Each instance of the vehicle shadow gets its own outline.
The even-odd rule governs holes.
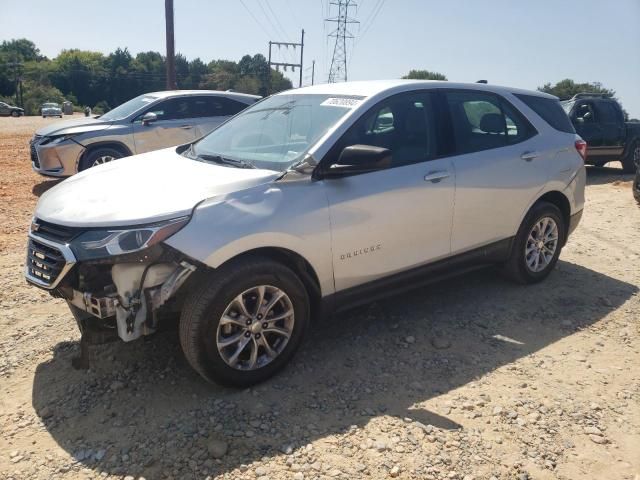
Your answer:
[[[606,167],[587,166],[587,185],[596,185],[611,184],[623,182],[632,181],[634,177],[634,174],[624,174],[621,168],[604,166]]]
[[[51,188],[61,183],[65,179],[54,179],[52,180],[44,180],[39,183],[35,184],[32,188],[32,194],[37,197],[39,197]]]
[[[53,357],[36,368],[31,401],[51,436],[82,465],[97,472],[158,478],[170,471],[175,478],[203,478],[207,475],[219,475],[290,448],[296,450],[314,440],[364,425],[383,415],[407,417],[439,429],[455,429],[464,427],[447,417],[446,409],[427,410],[422,403],[476,380],[498,368],[537,351],[601,320],[637,292],[637,287],[572,263],[560,261],[555,272],[543,283],[524,287],[505,282],[490,268],[370,304],[317,325],[291,364],[279,375],[258,387],[241,391],[206,384],[185,364],[175,332],[164,332],[150,341],[97,347],[90,372],[73,371],[70,360],[79,351],[76,341],[57,344]],[[228,454],[214,461],[206,448],[213,437],[229,444]]]

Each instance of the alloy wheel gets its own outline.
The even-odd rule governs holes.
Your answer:
[[[530,271],[537,273],[545,269],[551,262],[555,254],[558,247],[558,227],[554,219],[550,217],[543,217],[537,221],[531,230],[528,236],[525,249],[525,262]]]
[[[258,369],[272,362],[282,353],[289,341],[293,332],[295,321],[293,305],[288,295],[282,290],[276,287],[267,285],[260,285],[246,290],[238,295],[229,303],[220,319],[216,334],[216,344],[219,354],[226,364],[235,369],[245,371]]]
[[[111,162],[111,161],[115,160],[115,157],[108,155],[98,157],[93,163],[92,166],[95,166]]]

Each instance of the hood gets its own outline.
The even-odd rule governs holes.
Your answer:
[[[110,121],[102,121],[99,119],[88,117],[84,117],[79,119],[75,119],[56,122],[46,126],[36,131],[36,135],[41,136],[48,136],[65,134],[80,133],[104,129],[110,126],[114,122]],[[47,108],[42,110],[45,111],[49,110],[52,108]]]
[[[42,195],[36,208],[35,217],[51,223],[73,227],[109,227],[145,224],[191,214],[196,204],[205,199],[248,188],[271,181],[279,177],[281,173],[269,170],[245,169],[215,165],[188,159],[177,154],[175,147],[125,158],[89,169],[70,178],[52,188]]]

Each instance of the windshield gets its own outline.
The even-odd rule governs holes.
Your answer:
[[[141,95],[122,104],[106,113],[100,117],[103,120],[115,121],[124,119],[157,99],[157,97],[146,95]]]
[[[58,108],[59,106],[58,104],[54,103],[45,103],[44,105],[43,103],[43,108]]]
[[[280,94],[266,99],[249,108],[205,137],[194,145],[190,152],[191,156],[207,161],[214,158],[226,160],[249,167],[279,171],[283,171],[301,160],[308,150],[336,123],[361,101],[362,97],[344,97],[314,94]]]

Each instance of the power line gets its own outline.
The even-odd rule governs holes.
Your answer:
[[[378,2],[372,11],[373,18],[372,19],[371,14],[369,18],[371,18],[370,22],[366,26],[364,30],[359,36],[358,41],[357,39],[356,44],[363,38],[374,23],[378,15],[382,9],[384,5],[386,0],[379,0]],[[377,10],[374,9],[378,6]]]
[[[244,2],[244,0],[240,0],[240,2],[245,9],[253,19],[256,23],[263,31],[267,36],[267,38],[271,36],[264,26],[258,20],[253,13],[246,5]]]

